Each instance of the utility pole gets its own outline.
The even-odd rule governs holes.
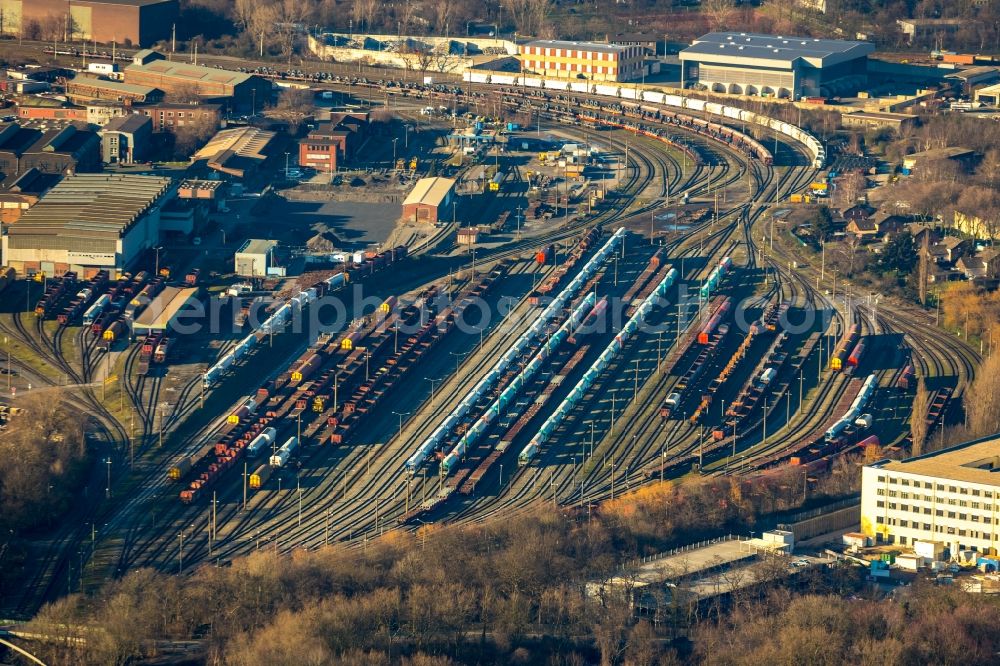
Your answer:
[[[212,504],[212,509],[210,529],[209,540],[209,554],[211,559],[213,553],[214,543],[216,536],[216,508],[217,502],[216,491],[213,491]]]

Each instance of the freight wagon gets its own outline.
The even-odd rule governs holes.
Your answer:
[[[267,464],[262,464],[249,476],[249,487],[255,490],[259,489],[265,484],[272,474],[274,468]]]

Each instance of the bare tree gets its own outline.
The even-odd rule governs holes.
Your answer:
[[[929,397],[924,378],[920,376],[917,386],[912,405],[910,421],[910,430],[912,445],[910,454],[917,456],[923,453],[926,441],[928,428],[926,419],[929,403]]]
[[[730,27],[736,10],[733,0],[706,0],[701,5],[702,11],[709,19],[712,30],[718,30]]]
[[[551,10],[551,0],[501,0],[504,9],[512,18],[520,34],[542,36],[546,27],[548,16]]]
[[[920,303],[926,306],[929,274],[929,268],[930,256],[929,243],[930,233],[925,233],[923,237],[920,253],[918,267],[919,271],[918,278],[918,290]]]
[[[966,395],[973,396],[966,404],[970,434],[974,437],[980,437],[1000,432],[1000,354],[992,353],[984,361],[978,370],[976,378],[970,387]]]
[[[431,7],[433,15],[434,26],[438,33],[445,36],[452,11],[452,0],[433,0]]]

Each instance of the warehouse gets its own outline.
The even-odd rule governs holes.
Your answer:
[[[523,70],[551,77],[594,80],[599,81],[628,81],[642,76],[644,49],[641,45],[628,46],[602,43],[543,40],[538,40],[519,45],[519,59]]]
[[[270,146],[276,136],[275,132],[268,131],[246,126],[219,131],[209,142],[192,156],[192,162],[201,162],[209,169],[240,179],[248,178],[261,168],[270,156]]]
[[[274,265],[274,252],[278,242],[271,240],[249,239],[243,245],[235,254],[235,271],[237,275],[244,277],[266,277],[268,268]]]
[[[842,124],[846,127],[851,127],[867,129],[890,129],[898,132],[904,129],[911,129],[915,127],[918,120],[916,116],[907,114],[871,111],[873,112],[866,112],[846,113],[842,114]]]
[[[95,76],[80,75],[67,82],[66,89],[67,98],[73,103],[85,105],[89,103],[101,101],[108,102],[135,103],[156,103],[163,99],[162,92],[152,87],[102,79]]]
[[[829,97],[854,94],[867,83],[867,56],[874,51],[874,46],[866,42],[776,36],[748,33],[715,32],[702,36],[681,52],[681,85],[723,93],[797,99],[809,96]]]
[[[146,335],[157,332],[165,332],[176,327],[178,318],[183,315],[185,306],[197,299],[198,287],[183,288],[167,286],[163,289],[148,305],[132,325],[132,334],[136,336]]]
[[[11,227],[3,238],[3,254],[6,262],[20,273],[44,272],[48,275],[58,275],[70,270],[82,273],[91,268],[104,268],[119,273],[127,269],[148,249],[158,241],[160,208],[173,196],[170,178],[119,174],[79,174],[66,177],[50,190]]]
[[[254,113],[270,101],[272,84],[267,80],[255,75],[228,70],[157,59],[143,65],[133,63],[124,69],[125,83],[152,87],[169,94],[183,94],[192,93],[203,98],[227,99],[232,111],[246,111]]]
[[[439,221],[442,208],[446,208],[453,203],[455,180],[441,177],[421,178],[403,201],[402,212],[403,218],[407,221],[435,224]]]
[[[903,461],[885,460],[863,467],[862,477],[861,528],[863,533],[881,543],[911,546],[920,541],[941,543],[949,550],[952,558],[957,558],[960,551],[970,550],[982,553],[996,549],[1000,538],[1000,518],[998,514],[1000,497],[1000,437],[993,436]]]
[[[61,26],[72,26],[69,41],[82,41],[109,44],[113,42],[126,46],[146,45],[170,38],[171,26],[176,22],[179,11],[178,0],[0,0],[0,10],[4,19],[0,24],[0,32],[25,38],[34,31],[43,31],[54,22]],[[60,32],[60,41],[65,41],[67,37]]]

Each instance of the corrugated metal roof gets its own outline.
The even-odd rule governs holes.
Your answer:
[[[165,287],[148,305],[136,320],[133,329],[157,330],[164,330],[187,302],[194,298],[199,290],[195,287],[188,288],[172,287]]]
[[[221,130],[212,137],[207,144],[197,151],[193,157],[194,160],[205,159],[211,161],[219,157],[223,152],[230,151],[242,157],[262,160],[266,158],[263,151],[271,140],[275,137],[277,133],[252,127],[237,128]]]
[[[79,75],[68,82],[67,86],[71,93],[74,88],[80,86],[88,86],[113,91],[127,93],[137,95],[148,96],[156,91],[155,88],[138,84],[134,84],[108,80],[93,76],[83,75]]]
[[[16,225],[12,225],[8,232],[11,237],[47,235],[70,241],[74,238],[89,238],[113,239],[118,237],[164,195],[170,187],[171,179],[163,177],[120,174],[77,174],[64,179],[43,196],[35,206],[25,212]]]
[[[419,180],[403,202],[403,206],[418,204],[432,206],[440,206],[448,193],[455,186],[455,180],[441,177],[435,177],[433,178],[423,178]]]
[[[237,85],[250,79],[253,75],[245,73],[190,64],[172,62],[164,60],[155,60],[144,65],[134,64],[128,65],[125,69],[126,73],[130,71],[137,72],[153,73],[169,77],[201,81],[206,81],[231,85]]]

